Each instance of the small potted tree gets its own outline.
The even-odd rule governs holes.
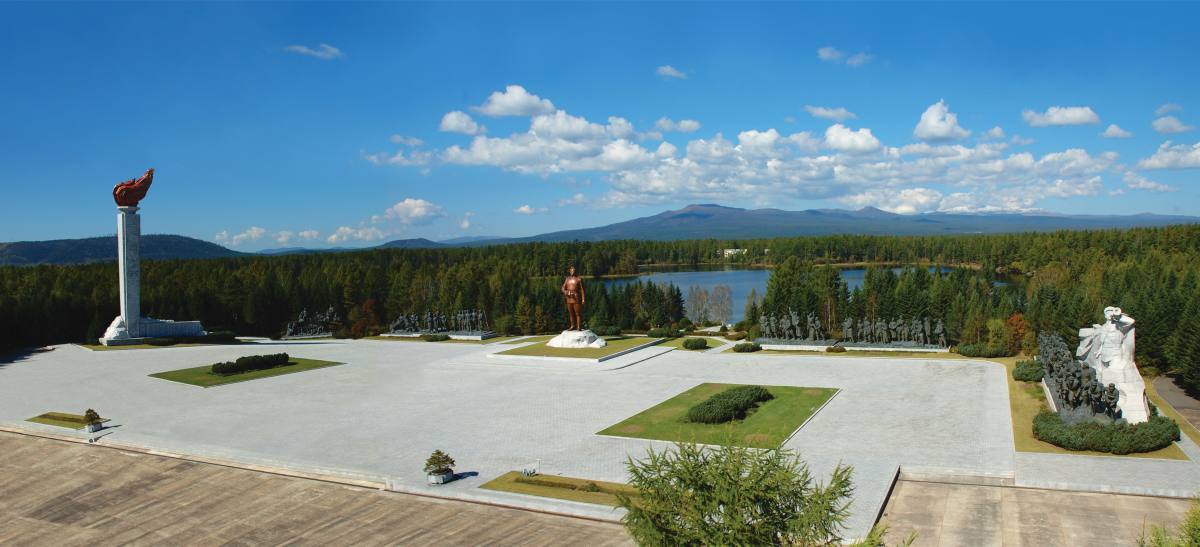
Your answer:
[[[423,469],[427,474],[429,484],[444,484],[452,480],[454,476],[453,467],[455,463],[454,459],[440,450],[435,450],[427,460]]]
[[[84,414],[86,431],[89,433],[94,433],[103,428],[102,424],[103,420],[95,410],[88,408]]]

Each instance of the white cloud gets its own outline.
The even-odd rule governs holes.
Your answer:
[[[244,243],[256,241],[262,238],[267,232],[264,228],[253,226],[240,233],[231,236],[228,231],[223,231],[214,236],[214,240],[219,243],[228,244],[232,246],[238,246]]]
[[[393,154],[382,153],[368,154],[364,156],[369,162],[377,166],[388,165],[409,167],[416,166],[424,166],[429,164],[433,158],[432,152],[417,150],[413,150],[406,152],[402,150],[398,150]]]
[[[963,128],[957,123],[957,115],[951,112],[948,106],[942,99],[931,105],[924,111],[913,131],[914,137],[927,141],[940,141],[961,139],[970,135],[970,131]]]
[[[671,79],[687,79],[687,74],[677,69],[670,65],[663,65],[656,68],[656,74],[664,78]]]
[[[555,111],[555,107],[549,100],[541,98],[528,92],[525,88],[519,85],[508,85],[503,92],[493,92],[483,104],[472,109],[487,116],[529,116],[548,113]]]
[[[1121,128],[1115,124],[1111,124],[1099,135],[1106,138],[1128,138],[1132,136],[1132,133]]]
[[[472,212],[465,212],[462,218],[460,219],[459,224],[460,229],[465,230],[469,229],[471,226],[471,218],[476,214]]]
[[[466,113],[459,110],[455,110],[447,113],[443,117],[439,125],[439,131],[457,133],[469,135],[478,135],[486,132],[486,128],[482,125],[476,122]]]
[[[999,126],[995,126],[983,133],[982,137],[985,139],[1002,140],[1006,138],[1005,130]]]
[[[862,193],[844,197],[838,200],[856,208],[868,206],[873,206],[886,211],[903,214],[911,214],[927,212],[937,210],[942,200],[942,194],[936,190],[920,187],[902,189],[898,191],[889,188],[875,189]]]
[[[1151,157],[1140,160],[1137,165],[1143,169],[1177,169],[1200,168],[1200,142],[1193,145],[1182,144],[1178,145],[1172,145],[1171,141],[1165,141]]]
[[[341,50],[328,44],[322,43],[315,49],[300,45],[290,45],[282,49],[287,52],[308,56],[324,60],[332,60],[344,56]]]
[[[395,220],[408,225],[420,225],[427,224],[440,217],[445,216],[445,212],[443,208],[423,199],[408,198],[393,205],[385,211],[384,218]]]
[[[1152,181],[1143,176],[1132,171],[1126,171],[1123,176],[1123,179],[1129,189],[1144,190],[1155,192],[1173,192],[1175,189],[1167,185]]]
[[[308,240],[314,240],[320,238],[320,233],[315,230],[304,230],[297,234],[301,239]]]
[[[1019,135],[1013,135],[1011,141],[1014,145],[1023,146],[1032,144],[1036,141],[1031,138],[1026,138]]]
[[[1100,123],[1099,117],[1089,106],[1076,106],[1068,107],[1052,106],[1043,113],[1036,112],[1031,110],[1024,110],[1022,114],[1023,118],[1029,125],[1037,127],[1046,126],[1058,126],[1092,124]]]
[[[386,237],[382,231],[374,227],[357,228],[357,229],[345,226],[341,226],[332,234],[327,238],[327,242],[333,244],[343,243],[353,241],[364,241],[362,242],[376,241]]]
[[[848,119],[855,119],[857,116],[843,107],[833,108],[823,107],[819,106],[805,105],[803,109],[815,118],[827,119],[842,122]]]
[[[879,140],[873,136],[870,129],[864,128],[855,131],[840,124],[836,124],[827,128],[825,135],[825,142],[828,147],[835,150],[856,153],[873,151],[879,149],[881,145]]]
[[[524,215],[528,215],[539,214],[548,212],[548,208],[543,207],[541,208],[535,208],[527,204],[525,204],[513,210],[513,212],[519,214]]]
[[[872,61],[874,58],[873,56],[864,52],[859,52],[847,58],[846,62],[847,66],[856,67],[862,66]]]
[[[1176,103],[1167,103],[1162,105],[1155,110],[1155,115],[1162,116],[1170,112],[1175,111],[1182,111],[1183,107]]]
[[[585,204],[587,200],[584,194],[580,193],[577,193],[572,196],[568,198],[563,198],[558,201],[558,206],[576,205],[580,205]]]
[[[395,134],[389,138],[391,142],[405,146],[415,147],[423,145],[424,141],[420,138]]]
[[[292,231],[283,230],[276,233],[276,242],[283,245],[289,244],[292,240],[295,235]]]
[[[844,53],[836,48],[831,46],[826,46],[818,49],[817,54],[818,58],[823,61],[827,61],[831,62],[840,60],[844,57]]]
[[[684,133],[693,132],[699,129],[702,125],[697,120],[689,119],[684,119],[677,122],[666,117],[662,117],[654,123],[656,129],[663,132],[680,132]]]
[[[1165,116],[1156,119],[1152,122],[1152,126],[1155,131],[1161,134],[1174,134],[1188,132],[1196,127],[1187,125],[1182,122],[1174,116]]]

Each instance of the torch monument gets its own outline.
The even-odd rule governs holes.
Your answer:
[[[117,253],[119,276],[120,315],[114,319],[100,340],[105,345],[119,345],[136,344],[147,338],[162,337],[191,337],[206,335],[199,321],[179,321],[159,320],[142,317],[140,307],[140,219],[138,204],[146,195],[153,181],[154,169],[152,168],[140,177],[116,185],[113,190],[113,196],[118,208],[117,243]]]

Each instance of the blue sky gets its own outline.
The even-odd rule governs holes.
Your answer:
[[[1097,213],[1200,214],[1200,70],[1197,4],[648,4],[180,4],[4,4],[0,8],[0,176],[6,197],[0,205],[0,241],[85,237],[115,232],[111,185],[156,167],[156,184],[143,205],[143,231],[189,235],[246,250],[285,246],[362,246],[407,237],[516,236],[611,223],[695,203],[790,209],[875,206],[898,212],[1028,210]]]

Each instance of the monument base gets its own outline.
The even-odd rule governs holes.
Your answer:
[[[119,315],[110,325],[100,343],[107,346],[139,344],[148,339],[157,338],[174,338],[201,337],[207,334],[199,321],[182,321],[162,320],[142,317],[132,329]]]
[[[590,330],[576,331],[567,330],[556,336],[546,343],[547,346],[558,348],[601,348],[607,346],[607,342]]]

